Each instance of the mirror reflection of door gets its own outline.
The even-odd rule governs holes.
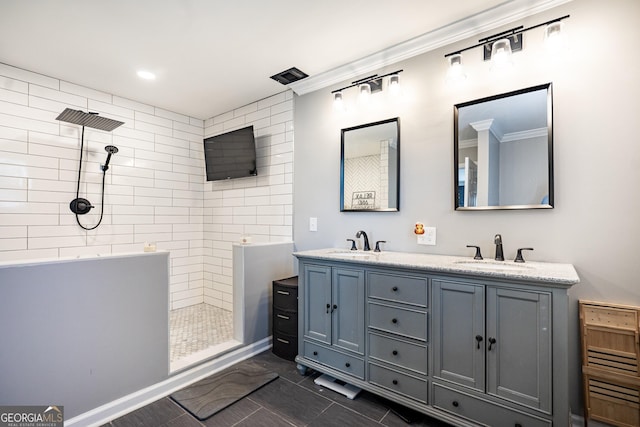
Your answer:
[[[362,125],[342,130],[341,163],[341,211],[398,211],[399,159],[399,119],[391,119],[385,121]]]
[[[477,163],[473,161],[468,157],[465,157],[464,176],[465,177],[464,184],[464,198],[462,206],[468,207],[472,206],[476,206],[477,202],[477,186],[478,172]]]

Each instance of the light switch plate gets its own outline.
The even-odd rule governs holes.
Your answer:
[[[317,218],[315,217],[310,217],[309,220],[309,231],[313,232],[317,232]]]
[[[420,235],[417,235],[417,243],[421,245],[436,245],[436,228],[434,227],[424,227],[424,234]]]

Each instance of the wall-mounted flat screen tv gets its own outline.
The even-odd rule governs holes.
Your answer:
[[[223,180],[253,176],[257,176],[256,157],[256,151],[253,126],[250,126],[204,139],[204,149],[207,181]]]

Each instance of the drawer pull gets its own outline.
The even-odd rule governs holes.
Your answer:
[[[345,365],[348,369],[350,366],[351,366],[349,362],[346,362]]]
[[[278,314],[277,317],[282,319],[289,320],[290,318],[289,316],[285,316],[285,315]]]
[[[394,379],[393,381],[392,379],[392,383],[395,385],[399,384],[398,383],[398,380]]]
[[[458,401],[455,401],[455,399],[452,403],[453,406],[457,408],[459,405]]]
[[[317,350],[316,352],[315,350],[313,353],[314,356],[317,356],[318,354]]]
[[[395,318],[393,318],[392,321],[393,324],[397,324],[398,322],[399,321]]]
[[[395,357],[396,356],[398,355],[398,351],[397,350],[393,350],[392,353]]]
[[[521,427],[523,426],[519,423],[517,423],[513,426],[516,427]]]
[[[290,342],[286,340],[279,338],[277,338],[277,341],[281,342],[288,345],[289,343],[290,345]]]
[[[398,287],[396,286],[395,285],[392,289],[393,292],[397,292],[398,291]]]
[[[329,312],[330,306],[331,308],[330,304],[327,303],[326,306],[326,313],[328,314]]]
[[[277,290],[277,293],[283,295],[289,296],[290,294],[291,293],[287,291]]]

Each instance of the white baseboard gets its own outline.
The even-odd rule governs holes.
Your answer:
[[[172,376],[165,380],[84,413],[65,421],[65,427],[77,426],[82,427],[100,426],[112,420],[151,403],[191,384],[226,368],[232,365],[271,348],[271,336],[223,355],[218,358],[214,359]]]

